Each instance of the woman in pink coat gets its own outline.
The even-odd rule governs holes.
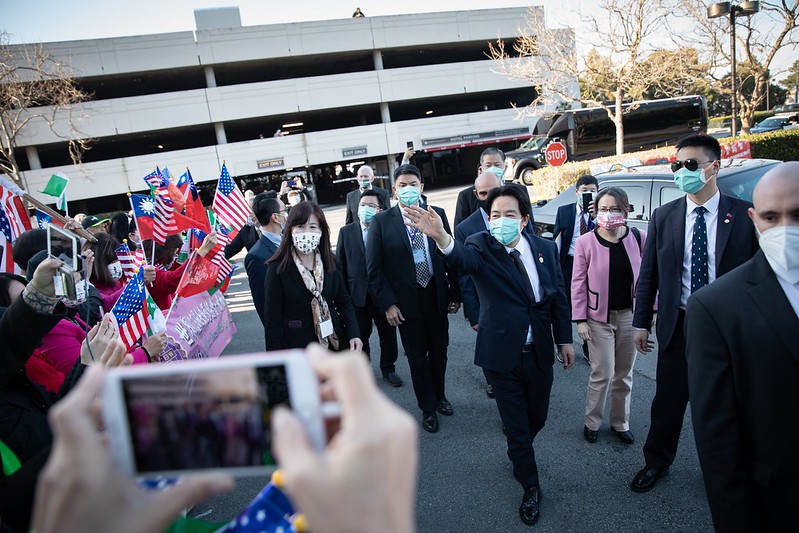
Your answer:
[[[645,234],[626,226],[626,218],[630,210],[629,198],[621,188],[610,187],[602,190],[596,195],[597,229],[578,238],[576,242],[571,290],[573,319],[577,324],[578,335],[589,344],[591,371],[584,420],[584,438],[591,443],[596,442],[603,419],[608,392],[610,395],[610,426],[617,437],[625,444],[632,444],[635,440],[629,428],[630,401],[636,349],[633,342],[633,298],[639,274]]]

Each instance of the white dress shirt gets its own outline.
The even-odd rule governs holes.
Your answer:
[[[485,210],[481,207],[479,208],[478,208],[482,216],[485,226],[487,230],[490,230],[489,217]]]
[[[799,272],[790,272],[784,269],[779,265],[772,262],[766,255],[766,258],[775,274],[779,283],[790,303],[795,313],[799,316]]]
[[[576,240],[581,236],[580,229],[580,222],[581,218],[584,219],[587,227],[590,220],[590,214],[583,211],[581,202],[577,202],[576,213],[574,221],[574,228],[571,241],[569,247],[568,255],[574,257]]]
[[[686,195],[686,212],[682,277],[682,282],[680,302],[680,307],[684,310],[691,292],[691,275],[692,253],[693,235],[697,217],[695,210],[698,205]],[[707,211],[704,215],[707,230],[708,260],[708,284],[713,282],[716,278],[716,248],[720,193],[718,190],[703,206]]]
[[[422,238],[423,244],[425,250],[425,254],[429,269],[431,280],[434,276],[434,272],[430,252],[428,240],[426,235],[422,234]],[[418,231],[406,225],[405,224],[405,228],[412,250],[413,248],[413,232]],[[401,205],[395,206],[399,209],[402,216],[403,224],[411,220],[404,216],[404,210],[403,212]]]
[[[269,232],[262,228],[261,227],[260,233],[272,242],[279,247],[281,243],[282,238],[282,234],[277,234]]]
[[[367,243],[368,231],[369,227],[362,222],[360,222],[362,234],[362,237],[363,241],[365,247]]]

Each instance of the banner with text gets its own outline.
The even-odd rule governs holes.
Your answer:
[[[189,297],[177,297],[172,306],[167,319],[165,348],[157,362],[167,363],[184,360],[212,358],[218,358],[231,339],[236,329],[222,292],[214,291],[212,295],[205,291]]]

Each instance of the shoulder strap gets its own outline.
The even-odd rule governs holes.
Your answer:
[[[641,249],[642,239],[641,241],[641,236],[639,230],[635,227],[630,227],[631,231],[634,236],[642,255],[643,250]]]

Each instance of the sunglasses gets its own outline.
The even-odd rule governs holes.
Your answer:
[[[676,172],[683,167],[690,171],[696,171],[699,167],[700,162],[694,159],[687,159],[683,161],[678,160],[671,163],[671,171]],[[712,163],[715,161],[706,161]]]

